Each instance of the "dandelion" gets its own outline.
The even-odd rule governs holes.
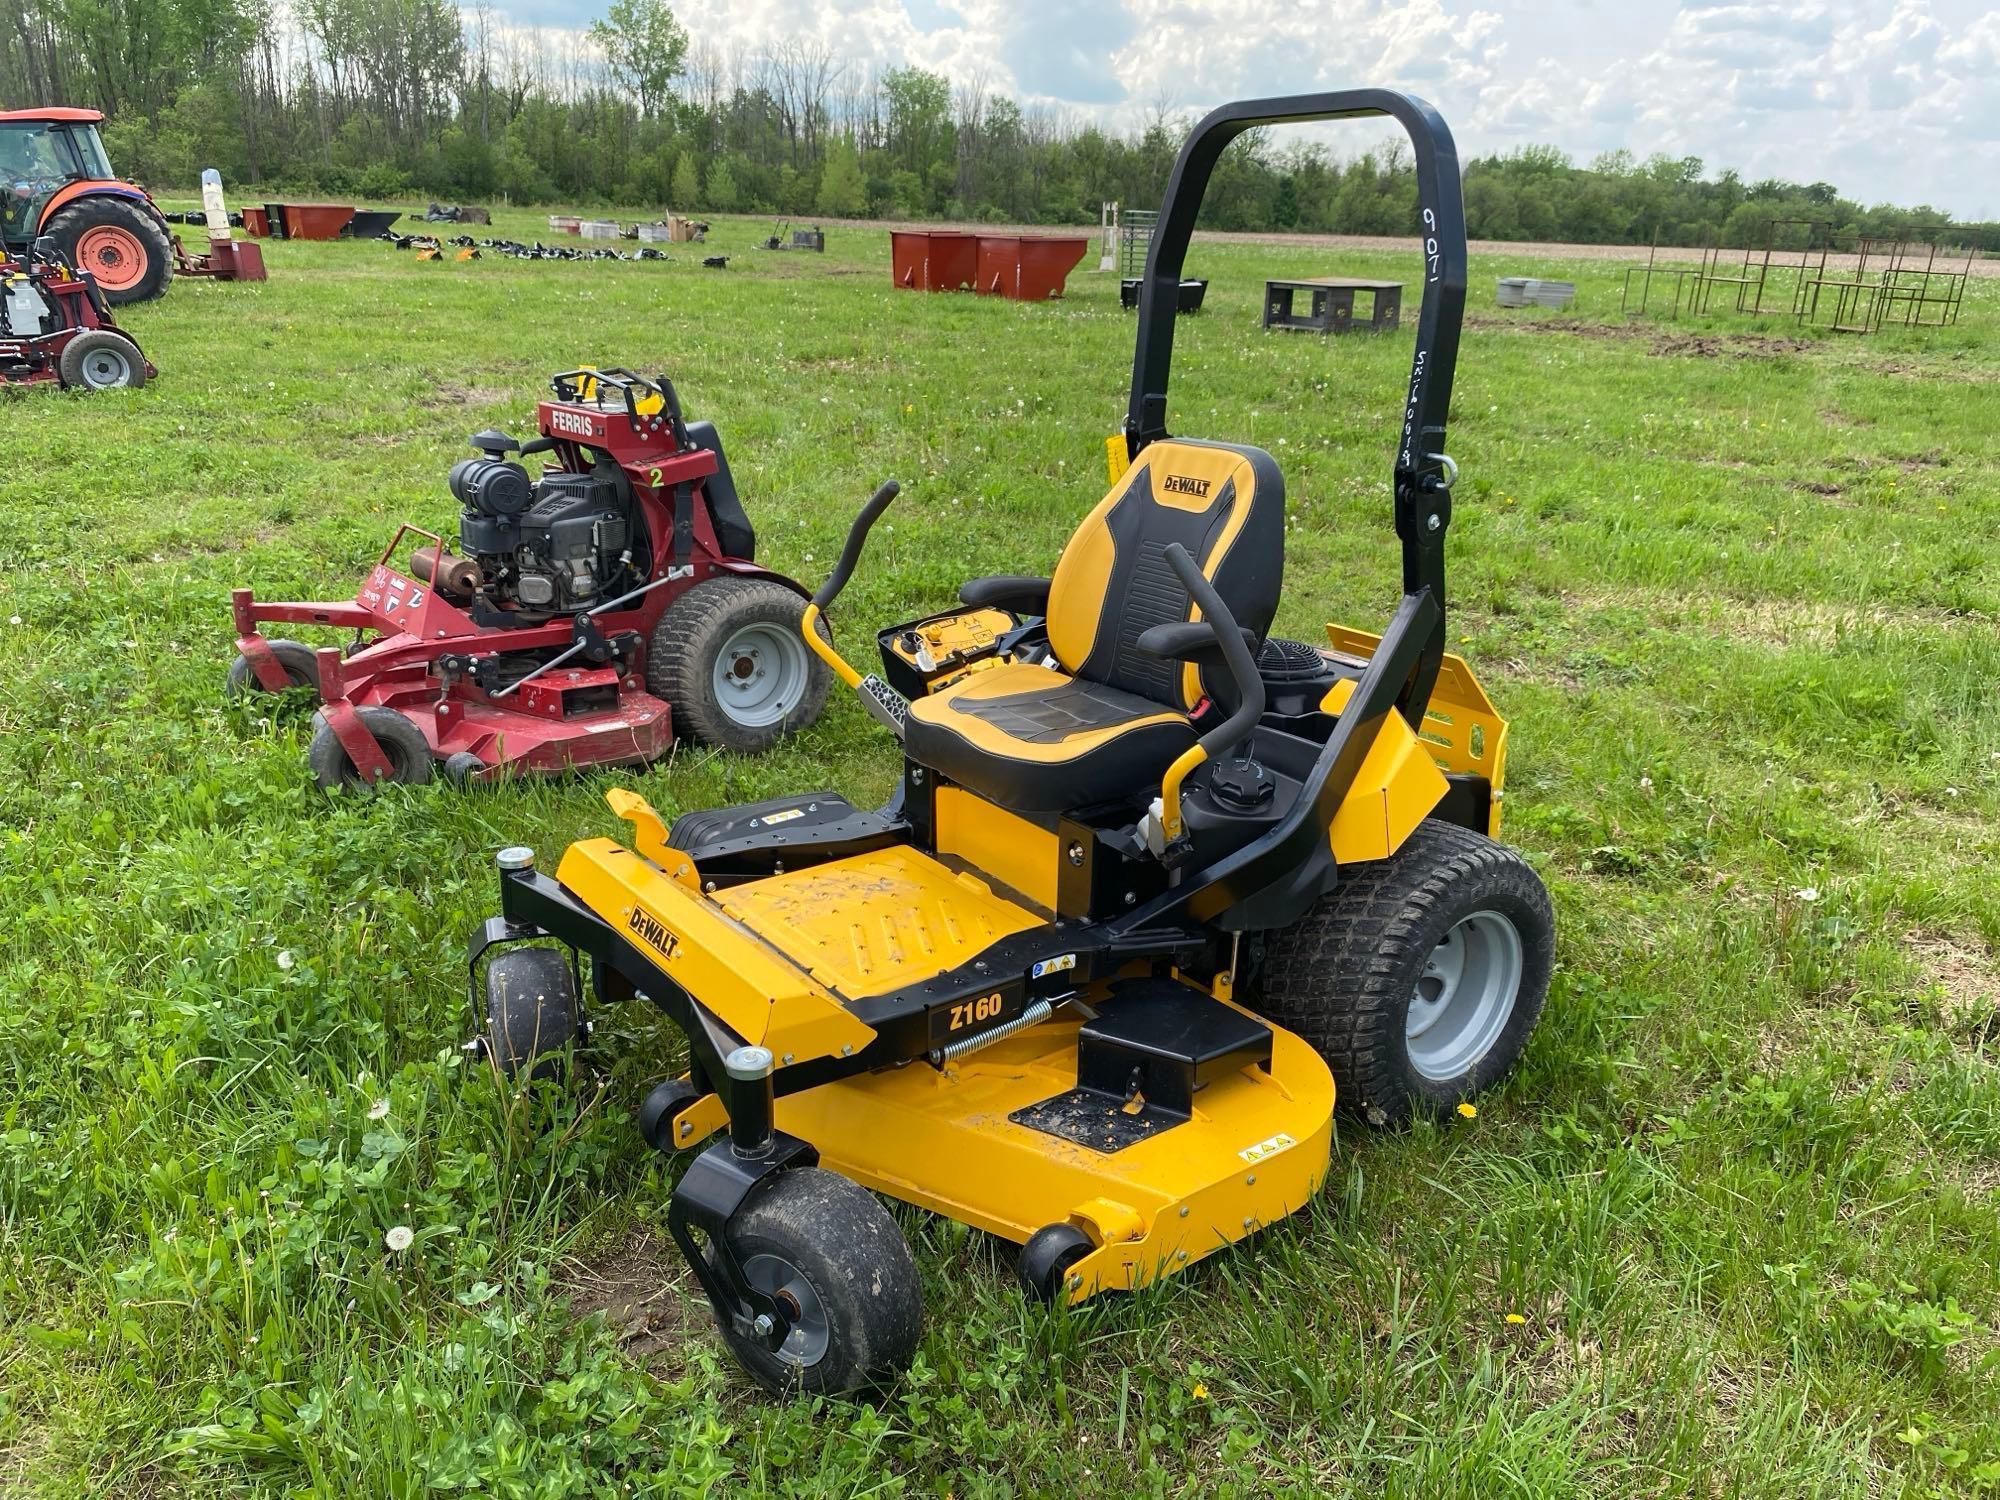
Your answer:
[[[368,1112],[368,1119],[373,1120],[380,1120],[386,1118],[390,1112],[391,1106],[390,1101],[386,1098],[375,1100]]]
[[[23,622],[23,618],[18,614],[10,616],[9,624],[13,626],[20,626]]]
[[[1817,902],[1820,898],[1820,891],[1814,887],[1794,888],[1793,896],[1803,903],[1809,904]]]
[[[1476,1106],[1468,1101],[1457,1104],[1457,1114],[1466,1119],[1476,1118],[1478,1112]]]
[[[1192,1395],[1196,1401],[1205,1401],[1209,1399],[1209,1390],[1205,1383],[1197,1381],[1192,1388]]]
[[[294,967],[294,958],[290,950],[281,950],[276,957],[277,966],[282,970],[288,971]]]
[[[1510,1312],[1505,1315],[1505,1322],[1511,1326],[1524,1326],[1527,1321],[1523,1315],[1517,1312]]]
[[[388,1230],[385,1236],[385,1246],[390,1252],[400,1253],[408,1249],[414,1241],[414,1233],[408,1226],[398,1225]]]

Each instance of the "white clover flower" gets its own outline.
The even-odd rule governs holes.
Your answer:
[[[385,1236],[385,1245],[389,1251],[399,1253],[408,1249],[414,1241],[414,1233],[408,1226],[398,1225],[388,1230]]]
[[[1820,899],[1820,891],[1815,887],[1796,888],[1793,892],[1794,896],[1802,902],[1810,904],[1816,902]]]

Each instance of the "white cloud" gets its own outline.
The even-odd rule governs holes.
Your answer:
[[[1929,202],[1968,218],[2000,215],[2000,4],[1993,0],[1762,0],[1676,5],[1655,0],[1114,0],[1086,6],[1031,0],[681,0],[675,8],[693,36],[752,53],[800,36],[820,39],[860,75],[909,62],[1123,127],[1162,101],[1191,112],[1234,98],[1366,85],[1402,85],[1431,99],[1452,124],[1464,157],[1532,142],[1556,144],[1581,159],[1612,148],[1701,156],[1712,170],[1731,165],[1749,179],[1825,180],[1866,201]],[[585,26],[589,16],[561,0],[499,0],[499,8],[525,24]],[[1338,140],[1355,148],[1381,136],[1349,125]]]

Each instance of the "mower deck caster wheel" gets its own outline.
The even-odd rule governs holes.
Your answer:
[[[469,751],[459,751],[446,758],[442,765],[442,772],[448,781],[459,787],[470,787],[487,767],[481,756]]]
[[[894,1218],[871,1193],[836,1173],[815,1166],[784,1170],[764,1183],[726,1225],[728,1243],[751,1286],[773,1297],[784,1310],[790,1328],[777,1350],[722,1323],[722,1336],[743,1367],[766,1389],[779,1396],[843,1394],[883,1386],[903,1373],[915,1353],[922,1325],[921,1281],[907,1244]]]
[[[664,1081],[650,1091],[640,1107],[638,1121],[642,1137],[653,1149],[671,1154],[686,1151],[699,1143],[691,1136],[677,1140],[670,1135],[674,1118],[683,1109],[703,1096],[703,1091],[686,1079],[677,1078]]]
[[[532,1079],[551,1077],[560,1070],[563,1050],[581,1039],[580,1009],[572,967],[563,950],[538,947],[513,949],[494,958],[487,967],[485,983],[489,1024],[485,1038],[487,1056],[502,1075],[510,1078],[523,1074]]]
[[[389,781],[414,785],[427,783],[432,775],[433,756],[422,731],[405,715],[386,707],[370,706],[356,710],[361,721],[377,741],[390,768]],[[329,791],[363,787],[361,775],[323,713],[315,715],[315,732],[308,749],[308,762],[320,787]]]
[[[319,680],[317,660],[312,648],[302,643],[288,640],[275,640],[267,643],[272,654],[287,676],[289,688],[310,687],[317,691]],[[268,692],[248,658],[240,653],[228,671],[225,689],[226,696],[233,699],[249,693]]]
[[[1095,1247],[1084,1233],[1068,1223],[1054,1223],[1039,1229],[1022,1248],[1017,1265],[1017,1274],[1024,1290],[1030,1297],[1050,1305],[1067,1302],[1069,1269]]]

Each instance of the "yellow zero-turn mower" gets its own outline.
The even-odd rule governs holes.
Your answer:
[[[1445,652],[1443,558],[1454,466],[1442,451],[1467,267],[1457,165],[1449,130],[1430,105],[1396,92],[1369,90],[1229,104],[1205,118],[1179,153],[1143,285],[1131,401],[1111,491],[1082,522],[1050,578],[986,577],[961,588],[962,610],[882,632],[883,676],[860,676],[817,627],[897,488],[886,483],[864,509],[804,621],[805,638],[904,742],[902,786],[879,812],[826,790],[663,821],[630,790],[609,795],[633,836],[574,843],[551,878],[524,848],[500,855],[501,912],[476,935],[471,961],[488,1010],[483,1049],[503,1073],[545,1072],[582,1034],[579,973],[601,1001],[650,1000],[687,1034],[690,1068],[654,1089],[639,1112],[642,1134],[660,1150],[693,1151],[668,1221],[743,1365],[773,1390],[846,1391],[892,1379],[916,1350],[921,1284],[902,1233],[871,1189],[1023,1244],[1018,1273],[1031,1295],[1072,1302],[1175,1272],[1306,1206],[1328,1170],[1335,1101],[1376,1125],[1449,1109],[1497,1081],[1520,1056],[1545,997],[1554,943],[1549,898],[1530,866],[1497,842],[1506,727],[1462,660]],[[1283,565],[1283,479],[1271,455],[1252,447],[1169,437],[1164,422],[1177,289],[1194,216],[1218,154],[1242,130],[1274,121],[1391,115],[1415,140],[1426,284],[1393,482],[1405,596],[1380,637],[1331,626],[1326,648],[1269,638]]]

